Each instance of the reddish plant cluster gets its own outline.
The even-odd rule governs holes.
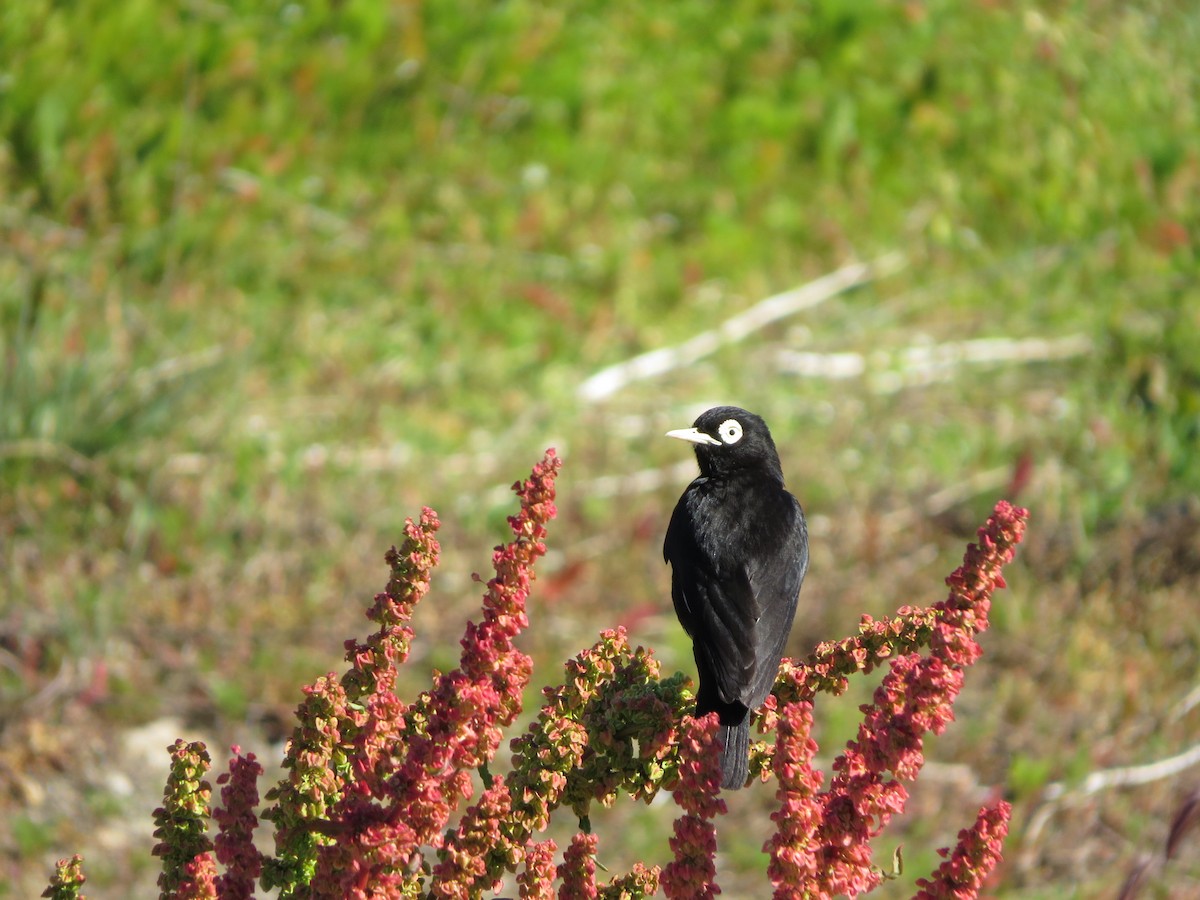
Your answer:
[[[485,790],[479,802],[467,808],[457,828],[448,831],[440,852],[442,860],[434,870],[434,897],[470,896],[493,884],[530,854],[544,853],[534,836],[547,828],[554,810],[569,805],[587,830],[590,803],[611,804],[622,790],[635,797],[652,798],[679,761],[674,729],[688,701],[681,678],[659,679],[657,662],[647,650],[630,650],[623,628],[603,633],[599,642],[567,663],[564,683],[543,689],[547,701],[526,733],[512,742],[512,770]],[[607,896],[646,896],[657,891],[658,869],[641,866],[597,889]],[[566,853],[573,861],[558,873],[565,882],[582,883],[581,855],[594,854],[596,842],[580,834]]]
[[[678,782],[673,794],[675,801],[685,812],[675,821],[670,844],[675,857],[662,873],[662,885],[667,898],[710,898],[721,892],[715,881],[716,830],[712,820],[726,812],[726,803],[719,795],[722,776],[718,741],[719,721],[716,712],[699,719],[689,718],[681,725],[679,739],[680,761],[678,767]]]
[[[598,896],[595,876],[596,870],[595,858],[598,847],[598,838],[593,834],[577,833],[573,838],[556,873],[562,882],[562,892],[565,896],[582,900],[595,900]]]
[[[258,804],[257,778],[264,772],[252,753],[243,756],[235,745],[228,771],[220,776],[222,807],[213,812],[209,808],[211,789],[204,777],[209,770],[210,756],[202,743],[177,740],[171,748],[172,766],[164,796],[164,805],[155,811],[156,835],[160,839],[151,852],[163,859],[163,870],[158,879],[162,900],[245,900],[253,896],[254,884],[262,869],[262,858],[252,841],[257,819],[254,810]],[[211,842],[207,835],[207,820],[211,817],[217,821],[218,835]],[[225,873],[218,876],[218,862],[225,867]]]
[[[172,763],[164,795],[164,805],[154,811],[154,819],[157,826],[153,836],[160,839],[151,852],[164,860],[158,880],[162,898],[215,897],[216,862],[211,857],[212,843],[207,834],[211,786],[204,778],[208,771],[211,759],[203,743],[178,740],[169,749]]]
[[[824,642],[803,662],[784,661],[774,692],[781,704],[797,700],[810,700],[819,692],[839,694],[845,690],[849,675],[867,673],[891,657],[931,647],[967,666],[977,658],[979,651],[973,635],[987,629],[991,594],[1005,585],[1001,569],[1011,561],[1024,534],[1028,511],[1001,500],[984,526],[978,530],[979,544],[969,544],[962,565],[946,580],[952,591],[947,599],[929,607],[902,606],[894,617],[878,620],[863,615],[857,636],[834,642]]]
[[[973,826],[958,833],[958,845],[951,851],[945,847],[938,851],[946,859],[929,879],[921,878],[916,882],[920,889],[913,900],[960,900],[977,897],[987,877],[1002,859],[1003,841],[1007,834],[1011,810],[1010,804],[1002,801],[993,806],[981,809]]]
[[[553,886],[557,873],[553,860],[557,848],[553,839],[540,842],[532,842],[526,848],[524,868],[517,878],[521,896],[530,900],[553,900],[555,894]]]
[[[85,896],[80,893],[80,889],[86,881],[86,877],[82,869],[82,856],[77,854],[69,858],[58,860],[55,871],[46,890],[40,896],[52,900],[76,900]]]
[[[1005,584],[1001,573],[1023,535],[1027,512],[1002,501],[979,533],[979,544],[970,544],[962,566],[946,580],[951,589],[949,598],[926,610],[902,609],[896,618],[879,622],[864,619],[858,638],[821,646],[805,663],[787,666],[775,693],[784,703],[764,717],[765,725],[777,727],[773,767],[779,779],[780,830],[768,843],[777,898],[795,896],[794,885],[804,884],[806,897],[856,896],[877,886],[884,876],[872,864],[872,840],[905,805],[908,795],[903,783],[915,780],[923,764],[924,735],[941,733],[953,717],[953,704],[962,686],[964,669],[974,663],[982,652],[974,636],[987,628],[991,593]],[[811,699],[818,690],[839,691],[852,671],[869,671],[878,661],[890,658],[891,668],[864,712],[857,736],[835,760],[833,781],[825,792],[817,792],[822,779],[812,770]],[[963,842],[979,837],[975,831],[964,832],[952,857],[977,878],[976,891],[1000,856],[966,852]],[[1010,809],[1001,803],[980,816],[993,826],[987,835],[1003,834]],[[927,642],[927,656],[910,650]]]
[[[776,795],[781,804],[771,817],[776,824],[776,831],[764,849],[771,855],[767,873],[776,888],[774,896],[779,900],[798,895],[794,888],[817,884],[823,876],[820,859],[813,850],[822,821],[822,808],[817,799],[824,775],[812,766],[819,745],[810,737],[813,723],[812,703],[799,701],[787,705],[778,717],[773,768],[778,784]]]
[[[454,810],[473,793],[471,771],[486,766],[496,753],[504,730],[520,711],[523,692],[532,672],[531,661],[512,641],[528,623],[524,607],[533,577],[533,562],[545,552],[545,526],[555,514],[553,483],[562,461],[550,450],[525,482],[514,487],[521,502],[520,515],[508,518],[515,539],[493,553],[494,576],[487,584],[480,623],[469,623],[463,639],[460,667],[436,678],[433,687],[406,707],[393,692],[398,667],[406,658],[412,632],[407,623],[415,604],[428,590],[430,572],[438,557],[436,514],[426,509],[419,527],[409,523],[407,545],[393,558],[393,589],[377,599],[372,615],[381,629],[366,645],[348,645],[347,657],[353,668],[340,685],[348,700],[340,713],[348,769],[321,831],[337,837],[318,846],[311,896],[352,897],[419,891],[430,873],[425,854],[444,845],[442,832]],[[494,816],[503,800],[498,790],[482,800]]]
[[[255,883],[262,871],[262,859],[254,843],[253,834],[258,822],[254,811],[259,802],[257,779],[264,773],[253,752],[242,756],[240,748],[235,745],[232,749],[234,756],[230,761],[228,771],[218,776],[217,782],[221,787],[221,806],[212,813],[219,830],[214,842],[215,859],[227,870],[216,880],[217,894],[224,900],[248,900],[253,896]]]
[[[525,604],[554,504],[554,480],[561,462],[550,450],[527,481],[515,485],[521,512],[509,519],[515,538],[495,551],[479,622],[467,625],[459,665],[409,704],[396,695],[398,667],[408,659],[414,606],[426,594],[439,556],[437,515],[426,508],[418,522],[407,522],[403,546],[387,554],[392,577],[367,614],[379,628],[364,642],[347,641],[345,675],[328,674],[307,688],[284,762],[288,777],[268,792],[263,818],[274,824],[275,854],[260,854],[253,842],[261,765],[235,748],[227,773],[220,775],[221,807],[209,810],[208,754],[202,745],[176,742],[163,806],[155,814],[162,898],[250,898],[256,879],[283,898],[476,897],[512,878],[522,898],[571,897],[637,898],[663,891],[669,897],[708,897],[716,895],[716,818],[724,813],[714,717],[697,720],[687,715],[694,701],[682,674],[663,678],[650,651],[630,648],[623,629],[603,632],[596,644],[566,663],[563,683],[544,689],[544,705],[526,732],[511,742],[511,767],[501,776],[488,772],[504,733],[519,714],[532,663],[513,643],[527,623]],[[820,646],[809,659],[785,665],[759,720],[763,733],[775,731],[774,745],[755,743],[751,770],[777,779],[776,833],[765,847],[776,898],[854,895],[877,885],[882,876],[871,864],[871,841],[907,801],[905,786],[921,769],[924,735],[945,729],[966,668],[979,657],[975,635],[986,628],[990,597],[1023,532],[1026,512],[1001,503],[951,579],[949,599],[927,609],[904,608],[891,620],[864,619],[857,637]],[[589,827],[592,804],[610,805],[622,794],[649,802],[665,787],[681,809],[670,840],[673,858],[664,869],[640,864],[602,884],[597,882],[599,840]],[[820,692],[839,693],[852,673],[868,671],[885,660],[892,666],[864,713],[858,735],[837,759],[828,789],[814,767],[813,700]],[[974,897],[997,862],[1010,811],[1000,804],[984,810],[931,878],[918,882],[924,897]],[[556,842],[538,838],[565,806],[580,824],[556,866]],[[84,876],[78,858],[63,861],[45,896],[76,897]],[[209,818],[217,823],[216,839],[206,836]]]

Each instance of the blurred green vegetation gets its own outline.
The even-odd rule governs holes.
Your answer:
[[[85,782],[71,734],[130,727],[171,712],[230,741],[282,735],[300,685],[337,665],[341,639],[364,629],[361,611],[386,578],[381,554],[424,502],[446,521],[441,603],[420,613],[411,687],[456,661],[456,637],[476,600],[467,572],[484,568],[511,504],[494,488],[522,475],[550,443],[566,453],[558,523],[528,642],[543,681],[599,630],[623,620],[671,666],[690,671],[689,649],[670,612],[658,545],[687,457],[657,437],[714,401],[750,406],[771,422],[791,484],[814,518],[814,560],[793,653],[906,602],[934,602],[970,531],[1005,490],[1033,509],[1031,539],[985,642],[987,672],[963,696],[960,720],[936,750],[1021,799],[1005,885],[1030,896],[1111,894],[1131,860],[1160,841],[1171,812],[1173,784],[1096,804],[1027,847],[1020,836],[1042,783],[1179,752],[1198,713],[1169,714],[1200,676],[1196,615],[1200,422],[1200,67],[1200,8],[1182,2],[851,2],[501,3],[26,0],[0,5],[0,737],[0,783],[20,785],[56,770]],[[905,269],[726,346],[699,362],[592,404],[576,391],[599,368],[710,330],[760,299],[857,260],[902,253]],[[925,385],[904,372],[905,351],[978,338],[1074,338],[1088,351],[1059,359],[961,366]],[[55,801],[13,789],[21,827],[0,836],[13,878],[75,848],[49,844]],[[901,823],[906,858],[924,863],[975,813],[971,797],[934,821]],[[849,379],[795,377],[779,361],[789,350],[861,354],[869,373]],[[617,812],[600,846],[627,861],[667,819],[656,809]],[[727,851],[726,890],[752,896],[763,881],[758,824]],[[138,843],[127,862],[95,867],[112,885],[145,868]],[[734,802],[734,816],[763,821],[770,791]],[[831,733],[852,729],[853,714],[831,705]],[[647,469],[665,473],[644,490],[621,478]]]

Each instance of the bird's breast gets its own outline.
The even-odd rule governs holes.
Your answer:
[[[688,491],[689,517],[692,521],[700,550],[711,560],[718,571],[743,566],[747,559],[780,552],[786,545],[796,525],[798,506],[792,496],[777,482],[764,479],[709,479],[693,484]]]

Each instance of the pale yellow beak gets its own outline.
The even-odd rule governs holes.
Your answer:
[[[666,433],[667,437],[675,438],[696,444],[721,446],[721,441],[701,431],[694,427],[690,428],[673,430]]]

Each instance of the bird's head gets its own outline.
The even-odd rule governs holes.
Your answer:
[[[702,475],[719,476],[746,469],[759,469],[774,475],[782,483],[782,471],[777,452],[768,428],[762,418],[739,407],[723,406],[710,409],[700,415],[692,427],[667,432],[667,436],[687,441],[693,444]]]

